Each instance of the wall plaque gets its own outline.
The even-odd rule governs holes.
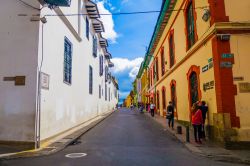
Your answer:
[[[207,65],[203,67],[202,68],[202,72],[206,72],[209,68],[209,66]]]
[[[211,82],[204,83],[203,85],[203,89],[206,93],[206,91],[214,88],[214,81],[209,81]]]
[[[16,76],[15,79],[15,85],[18,86],[24,86],[25,84],[25,76]]]
[[[233,58],[234,56],[234,54],[229,53],[225,53],[220,56],[223,58]]]
[[[250,83],[249,82],[245,82],[243,83],[239,83],[239,89],[240,93],[250,93]]]
[[[44,89],[49,90],[49,79],[50,79],[48,74],[41,72],[40,78],[41,80],[40,79],[41,83],[41,88]]]
[[[220,65],[221,68],[232,68],[232,62],[221,62]]]
[[[236,81],[244,81],[244,77],[233,77],[233,80]]]

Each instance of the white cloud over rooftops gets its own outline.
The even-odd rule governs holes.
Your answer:
[[[130,60],[126,58],[113,58],[112,61],[114,64],[114,68],[111,70],[115,73],[118,73],[126,71],[128,71],[128,74],[131,79],[135,79],[136,76],[139,70],[141,63],[144,60],[142,59],[144,58],[140,57],[132,60]]]
[[[112,15],[101,15],[101,18],[100,19],[103,23],[105,30],[105,31],[106,32],[102,33],[103,37],[111,41],[111,43],[116,43],[116,39],[118,38],[118,35],[114,28],[115,26],[114,21]],[[98,9],[100,14],[111,14],[111,12],[107,9],[105,8],[104,3],[107,3],[104,1],[100,1],[98,2],[97,3]]]

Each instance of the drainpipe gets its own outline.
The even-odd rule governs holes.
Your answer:
[[[36,107],[35,124],[35,147],[36,149],[40,148],[40,140],[41,142],[40,136],[41,130],[40,132],[41,116],[41,71],[43,63],[44,51],[44,22],[42,22],[42,26],[41,43],[41,54],[42,54],[40,66],[38,66],[38,75],[37,90],[36,103]]]

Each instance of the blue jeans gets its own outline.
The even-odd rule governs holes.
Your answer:
[[[174,117],[170,117],[169,119],[168,117],[168,126],[174,128]]]

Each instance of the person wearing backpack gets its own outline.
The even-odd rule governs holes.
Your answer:
[[[170,129],[170,126],[173,130],[174,128],[174,108],[172,102],[170,101],[168,106],[167,107],[167,112],[166,119],[168,119],[168,125]]]

